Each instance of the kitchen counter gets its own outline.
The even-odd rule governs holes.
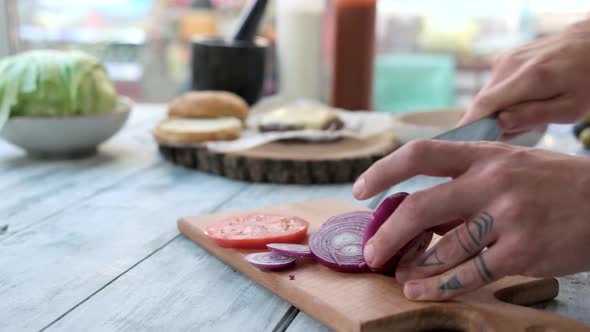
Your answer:
[[[175,221],[181,216],[201,214],[225,210],[238,210],[290,202],[324,198],[338,198],[353,201],[350,185],[308,186],[285,186],[239,182],[174,166],[161,159],[150,134],[155,122],[165,115],[164,105],[138,105],[124,129],[100,148],[100,153],[92,158],[70,161],[42,161],[29,159],[18,149],[0,141],[0,182],[4,196],[0,205],[0,331],[32,331],[151,330],[166,331],[189,330],[214,331],[323,331],[327,328],[221,262],[179,234]],[[581,321],[590,326],[590,273],[581,273],[559,279],[561,290],[557,299],[537,306]],[[540,147],[567,153],[588,154],[571,135],[569,126],[551,126]],[[422,183],[408,181],[395,187],[390,191],[411,191]],[[364,204],[375,206],[376,200]]]

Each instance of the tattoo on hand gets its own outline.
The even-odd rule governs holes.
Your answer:
[[[461,236],[459,234],[459,228],[455,228],[454,233],[460,245],[464,251],[468,256],[472,256],[472,252],[465,243],[461,240]]]
[[[492,215],[485,211],[474,218],[466,222],[464,226],[455,230],[455,234],[459,243],[467,255],[472,255],[472,253],[477,252],[481,250],[483,238],[493,230],[494,220]]]
[[[445,282],[439,286],[440,291],[441,290],[459,290],[464,289],[464,287],[457,276],[455,275]]]
[[[475,260],[475,265],[480,276],[484,282],[488,283],[493,281],[494,279],[493,275],[488,268],[485,262],[483,257],[483,253],[479,255],[478,255]]]
[[[425,256],[422,260],[418,266],[421,267],[439,266],[445,264],[438,256],[436,246],[429,251],[429,252],[425,254]]]

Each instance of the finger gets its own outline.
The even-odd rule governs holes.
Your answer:
[[[539,101],[528,102],[514,106],[499,114],[499,122],[501,127],[505,133],[514,133],[525,132],[541,126],[547,125],[549,123],[570,123],[576,119],[572,117],[572,112],[565,111],[570,109],[575,106],[571,99],[566,96],[560,96],[560,97]]]
[[[430,140],[418,140],[406,144],[386,157],[378,161],[360,176],[353,186],[353,194],[358,199],[367,199],[381,192],[402,181],[417,175],[446,176],[456,177],[466,171],[475,159],[475,150],[471,144],[459,142],[450,142]]]
[[[474,214],[485,205],[488,194],[478,186],[466,185],[467,179],[459,178],[450,182],[444,183],[423,191],[415,193],[407,197],[367,243],[365,247],[364,257],[368,265],[373,268],[379,268],[385,263],[407,243],[425,229],[430,229],[443,223],[448,220],[463,219]]]
[[[503,263],[509,258],[499,244],[495,244],[475,257],[448,271],[443,274],[428,278],[412,280],[404,284],[404,295],[410,299],[420,301],[443,301],[460,295],[479,288],[496,280],[506,275],[503,269]]]
[[[494,218],[490,213],[483,211],[441,238],[434,246],[421,256],[416,258],[414,261],[399,266],[396,272],[396,279],[401,283],[414,279],[423,278],[439,274],[450,269],[471,258],[497,239],[497,233],[494,228]]]
[[[432,228],[430,230],[437,234],[442,236],[443,235],[452,230],[458,226],[464,223],[464,221],[462,220],[452,220],[454,221],[444,223],[444,224],[439,225]]]
[[[509,107],[515,105],[530,101],[543,100],[559,95],[562,91],[551,85],[551,80],[546,79],[548,75],[545,69],[535,66],[530,65],[528,66],[523,66],[510,77],[481,91],[476,98],[466,114],[458,124],[463,125],[469,123],[486,116]]]
[[[545,133],[547,129],[548,125],[543,125],[539,126],[536,126],[528,130],[525,130],[517,132],[505,134],[501,137],[500,141],[504,142],[508,142],[516,138],[529,132],[532,132]]]

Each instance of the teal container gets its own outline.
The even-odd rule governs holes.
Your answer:
[[[453,56],[433,54],[391,54],[377,57],[375,66],[374,107],[376,111],[395,113],[407,113],[430,109],[455,107],[455,60]]]

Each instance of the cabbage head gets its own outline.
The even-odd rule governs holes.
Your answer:
[[[95,57],[79,51],[35,50],[8,57],[0,60],[0,130],[9,117],[23,116],[54,117],[100,114],[114,111],[117,104],[117,96],[114,86],[102,64]]]

